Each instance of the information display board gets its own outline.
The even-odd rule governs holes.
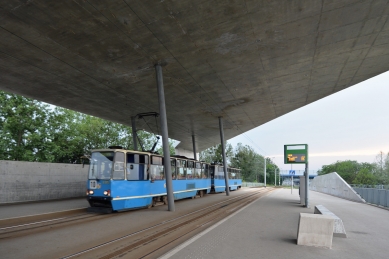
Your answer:
[[[284,145],[284,163],[287,164],[304,164],[308,163],[308,145],[306,144],[295,144],[291,145]]]

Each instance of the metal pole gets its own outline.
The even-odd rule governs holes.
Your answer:
[[[291,195],[293,192],[293,174],[291,174],[291,181],[292,179],[291,186]],[[291,165],[291,172],[292,170],[292,163]]]
[[[277,170],[276,167],[274,173],[275,177],[274,180],[275,178],[274,186],[276,186],[276,174]]]
[[[266,189],[266,157],[264,157],[264,185]]]
[[[172,180],[171,170],[170,155],[169,143],[168,138],[168,129],[166,112],[165,99],[163,83],[163,78],[161,65],[157,64],[155,67],[157,76],[157,80],[158,94],[159,101],[160,119],[162,138],[164,157],[164,167],[165,171],[166,183],[168,203],[168,211],[175,211]]]
[[[229,196],[229,181],[227,171],[227,165],[225,149],[224,142],[224,133],[223,126],[222,117],[218,117],[219,119],[219,125],[221,142],[222,152],[223,159],[224,173],[226,189],[226,196]]]
[[[192,135],[193,150],[194,154],[194,159],[197,160],[196,148],[195,141],[195,135]]]
[[[133,150],[137,151],[138,150],[137,143],[137,136],[136,125],[135,118],[137,117],[133,116],[131,117],[132,127],[133,143]]]
[[[279,182],[279,187],[280,185],[280,169],[279,172],[279,178],[278,176]]]
[[[308,197],[309,189],[308,191],[309,185],[309,175],[308,166],[308,162],[306,163],[305,172],[305,181],[306,179],[305,184],[305,207],[308,208],[309,208],[309,206],[308,201],[309,201]]]

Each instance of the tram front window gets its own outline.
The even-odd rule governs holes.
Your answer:
[[[110,179],[111,177],[112,167],[114,155],[114,152],[106,151],[108,152],[93,152],[91,158],[90,166],[88,176],[89,179]]]

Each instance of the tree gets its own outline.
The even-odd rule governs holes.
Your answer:
[[[322,166],[322,169],[318,171],[318,175],[322,175],[327,174],[333,172],[337,172],[347,183],[352,184],[350,183],[359,184],[372,184],[372,182],[377,182],[377,178],[374,172],[376,170],[376,166],[374,164],[366,163],[359,163],[356,161],[347,160],[345,161],[338,161],[332,164]]]
[[[209,148],[199,153],[199,160],[204,161],[208,163],[217,163],[221,164],[223,163],[222,150],[222,146],[223,145],[219,144],[217,145]],[[231,144],[227,143],[226,142],[225,149],[227,160],[228,160],[232,157],[233,153],[233,149]]]
[[[359,169],[359,163],[356,161],[347,160],[345,161],[338,161],[335,163],[328,165],[326,165],[322,166],[322,169],[318,171],[319,176],[320,175],[327,174],[333,172],[337,172],[346,182],[351,183],[353,183],[352,182],[356,176]]]
[[[33,161],[46,162],[73,163],[81,162],[79,158],[85,154],[89,154],[92,149],[107,148],[112,145],[121,146],[126,149],[133,149],[132,132],[130,127],[108,121],[95,117],[58,107],[52,108],[48,105],[35,100],[12,94],[5,93],[0,91],[0,159],[5,160]],[[155,142],[156,138],[154,134],[143,131],[138,131],[138,136],[145,150],[150,150]]]
[[[0,92],[0,133],[1,137],[0,142],[1,151],[0,155],[0,159],[6,160],[27,161],[46,161],[47,157],[45,151],[48,137],[47,133],[48,105],[39,102],[31,99],[13,94],[9,94],[4,92]]]
[[[358,173],[352,183],[355,184],[374,185],[378,183],[378,181],[377,177],[373,174],[366,168],[362,168]]]
[[[169,149],[171,157],[173,155],[175,155],[175,148],[173,140],[170,140],[169,138]],[[163,148],[163,147],[161,144],[160,146],[157,150],[158,155],[159,154],[164,155]]]
[[[383,185],[389,184],[389,151],[386,155],[383,151],[380,151],[378,155],[376,157],[376,161],[374,164],[376,168],[375,168],[374,172],[376,176],[379,185],[380,184],[385,184]]]
[[[266,180],[267,184],[274,185],[275,175],[279,170],[278,166],[275,164],[274,163],[270,157],[266,158]]]
[[[243,146],[240,142],[235,149],[235,154],[231,160],[231,167],[240,168],[241,170],[242,177],[245,181],[250,182],[259,182],[263,179],[264,167],[264,161],[263,157],[255,152],[253,148],[247,145]]]

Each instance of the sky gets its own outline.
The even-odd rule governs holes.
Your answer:
[[[308,144],[308,152],[309,170],[319,170],[324,165],[346,160],[355,160],[359,162],[376,162],[376,155],[381,151],[389,153],[389,71],[377,76],[291,112],[227,141],[235,147],[239,143],[253,147],[256,152],[271,158],[281,170],[290,170],[291,166],[283,162],[283,149],[285,144]],[[305,165],[293,165],[293,169],[304,170]]]

